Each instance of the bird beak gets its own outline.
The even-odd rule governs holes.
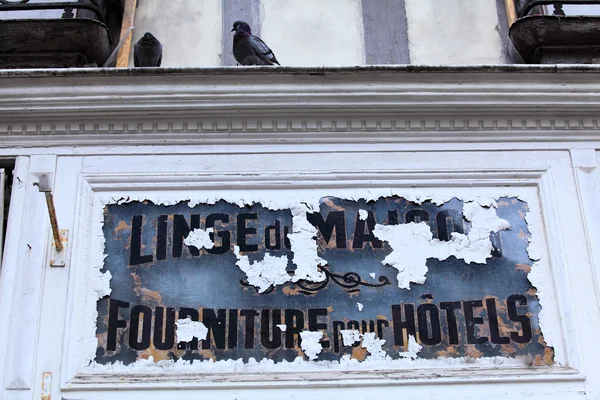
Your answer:
[[[232,32],[236,30],[234,27],[231,31]]]

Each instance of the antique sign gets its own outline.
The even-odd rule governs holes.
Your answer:
[[[516,198],[500,198],[489,205],[453,199],[444,202],[412,201],[394,195],[373,200],[322,197],[317,209],[308,204],[290,209],[229,203],[223,200],[214,203],[158,205],[148,201],[106,205],[104,212],[105,259],[103,272],[110,272],[110,295],[98,300],[96,364],[120,362],[127,365],[142,359],[163,360],[253,360],[292,361],[299,357],[306,361],[429,359],[450,358],[523,357],[535,365],[553,364],[553,351],[544,341],[538,318],[541,308],[528,274],[534,263],[528,255],[529,234],[526,217],[529,205]]]

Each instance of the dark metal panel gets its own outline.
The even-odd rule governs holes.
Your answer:
[[[227,66],[235,66],[237,63],[232,53],[233,34],[231,31],[234,21],[241,20],[246,22],[251,26],[253,35],[260,36],[260,0],[223,0],[223,16],[222,20],[223,26],[222,51],[222,65]]]
[[[366,64],[410,64],[410,59],[408,37],[408,31],[405,4],[404,0],[362,0],[362,4],[364,35],[364,43]]]
[[[527,357],[534,365],[553,364],[553,350],[545,345],[538,321],[540,307],[535,290],[526,277],[533,263],[527,255],[529,235],[525,218],[527,204],[515,198],[500,198],[497,214],[511,223],[510,229],[491,236],[494,249],[486,264],[468,264],[453,257],[443,261],[428,259],[427,281],[423,284],[411,284],[411,290],[398,289],[397,270],[380,263],[392,251],[385,242],[379,242],[371,233],[375,223],[389,225],[423,221],[428,224],[435,239],[448,240],[451,232],[469,233],[470,223],[462,217],[462,202],[454,199],[440,206],[427,202],[419,205],[398,197],[381,198],[376,201],[351,201],[325,196],[318,212],[307,214],[309,221],[318,228],[319,256],[328,261],[321,269],[328,278],[323,282],[288,282],[261,293],[247,282],[245,274],[237,267],[233,246],[248,246],[244,253],[253,261],[262,260],[266,254],[288,258],[288,273],[293,274],[295,267],[286,234],[291,227],[292,217],[289,210],[272,211],[256,204],[242,208],[224,201],[212,205],[200,204],[192,208],[185,202],[169,206],[155,205],[149,202],[107,206],[105,210],[105,271],[111,272],[111,295],[98,301],[97,336],[99,340],[96,361],[102,364],[119,361],[129,364],[141,358],[202,360],[249,359],[291,360],[303,355],[299,347],[297,330],[320,330],[325,332],[318,360],[338,360],[346,354],[362,361],[368,354],[359,344],[344,346],[339,329],[355,329],[363,332],[374,332],[386,341],[382,349],[394,360],[407,348],[407,334],[411,332],[422,347],[419,358],[432,359],[446,357]],[[177,345],[174,321],[185,316],[201,321],[211,329],[207,340]],[[214,221],[217,249],[211,251],[189,248],[180,242],[190,227],[206,228],[208,219]],[[370,213],[365,221],[357,217],[361,209]],[[277,324],[287,324],[287,332],[281,331]],[[357,302],[365,307],[360,311]]]

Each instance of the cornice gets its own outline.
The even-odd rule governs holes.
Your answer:
[[[200,69],[150,69],[36,70],[0,71],[0,148],[46,146],[181,143],[185,144],[298,143],[467,142],[528,141],[600,141],[600,68],[593,66],[538,66],[418,67],[414,66],[339,68],[272,68],[232,67]]]

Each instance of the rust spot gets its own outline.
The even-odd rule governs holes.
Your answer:
[[[42,387],[41,400],[51,400],[51,382],[52,376],[51,372],[44,372],[42,375]]]
[[[482,352],[477,349],[474,345],[467,345],[466,348],[465,354],[470,357],[472,358],[476,358],[477,359],[482,357],[483,356]]]
[[[114,230],[114,235],[119,234],[126,230],[131,230],[131,225],[129,225],[124,221],[122,219]]]
[[[438,351],[436,354],[437,357],[455,357],[459,356],[458,350],[456,345],[451,345],[446,348],[446,349]]]
[[[143,300],[148,301],[153,301],[157,303],[158,305],[162,305],[162,297],[160,293],[159,292],[150,290],[146,288],[142,288],[140,289]]]
[[[352,348],[352,358],[362,361],[366,360],[367,356],[367,349],[361,346],[357,346]]]
[[[501,200],[497,201],[498,206],[501,206],[506,207],[510,206],[510,203],[506,200]]]
[[[293,296],[300,295],[299,288],[297,287],[293,288],[289,286],[284,286],[282,289],[283,293],[288,296]]]
[[[532,266],[527,264],[516,264],[515,267],[516,270],[519,270],[524,272],[528,274],[529,273],[530,273]]]
[[[322,200],[324,204],[331,208],[332,209],[338,211],[345,211],[345,209],[340,205],[335,204],[333,200],[330,198],[326,198]]]
[[[554,364],[554,349],[550,347],[546,347],[544,351],[544,353],[543,360],[544,364],[549,366]]]

